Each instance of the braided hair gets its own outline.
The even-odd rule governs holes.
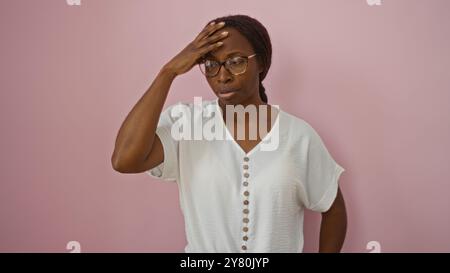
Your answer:
[[[216,23],[224,21],[226,25],[235,29],[241,33],[249,42],[252,46],[260,63],[263,67],[263,71],[259,75],[259,94],[262,100],[266,103],[269,102],[262,82],[266,76],[271,65],[272,49],[270,38],[268,33],[266,29],[260,22],[253,18],[246,15],[230,15],[228,16],[220,17],[213,20],[207,23],[216,22]]]

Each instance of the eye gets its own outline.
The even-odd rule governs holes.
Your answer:
[[[239,56],[235,57],[234,57],[230,59],[229,60],[229,64],[232,65],[239,65],[244,63],[245,62],[245,58],[243,58]]]
[[[214,67],[218,66],[218,62],[211,60],[205,60],[205,66],[210,67]]]

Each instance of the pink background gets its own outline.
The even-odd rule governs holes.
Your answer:
[[[179,205],[176,185],[157,181],[144,174],[121,175],[112,169],[110,160],[117,131],[124,118],[148,87],[161,67],[194,38],[208,20],[219,16],[240,13],[255,17],[267,27],[273,43],[273,64],[265,81],[269,102],[308,121],[319,133],[333,156],[346,170],[340,180],[349,213],[349,227],[343,252],[370,252],[366,248],[368,241],[379,241],[382,252],[450,251],[450,170],[448,157],[450,150],[450,0],[383,0],[381,6],[369,6],[365,0],[209,1],[82,0],[82,6],[68,6],[65,0],[2,0],[0,4],[1,58],[0,103],[1,148],[0,161],[0,251],[67,252],[66,243],[73,240],[80,242],[82,252],[182,252],[185,245],[184,224]],[[192,71],[177,78],[173,84],[166,106],[181,100],[193,101],[192,97],[215,98],[198,68],[194,67]],[[320,214],[307,213],[305,232],[305,252],[317,251]]]

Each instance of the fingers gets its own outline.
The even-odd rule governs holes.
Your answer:
[[[196,38],[193,43],[198,51],[197,50],[197,54],[199,54],[199,58],[196,63],[200,62],[202,57],[209,52],[214,50],[218,48],[223,45],[223,41],[218,41],[225,38],[228,36],[228,32],[214,33],[216,32],[225,26],[225,22],[221,22],[216,24],[210,24],[205,27]]]
[[[201,56],[202,56],[209,52],[218,48],[223,45],[223,42],[220,41],[209,45],[202,48],[201,48],[199,52]]]
[[[214,33],[216,31],[225,26],[225,22],[222,22],[212,25],[210,24],[205,27],[196,38],[195,41],[198,42]]]
[[[217,42],[222,39],[226,38],[228,36],[228,32],[227,31],[223,31],[223,32],[215,34],[215,35],[207,37],[201,40],[197,43],[197,45],[199,48],[204,46],[205,44]]]

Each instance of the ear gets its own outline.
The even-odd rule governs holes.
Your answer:
[[[261,61],[260,60],[260,59],[257,55],[257,60],[258,72],[259,74],[263,72],[264,70],[264,68]]]

